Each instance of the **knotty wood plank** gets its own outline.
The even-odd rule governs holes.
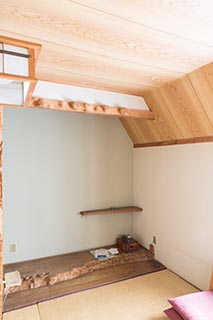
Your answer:
[[[144,123],[142,126],[140,119],[136,119],[132,118],[133,119],[127,118],[120,119],[120,120],[133,142],[134,143],[141,143],[142,140],[144,143],[152,141],[156,141],[156,139],[160,141],[159,137],[157,136],[157,132],[152,131],[149,126],[144,119]]]
[[[68,272],[73,270],[77,268],[79,269],[86,266],[94,267],[100,270],[102,262],[97,261],[91,253],[87,250],[81,251],[70,253],[53,256],[25,261],[9,264],[4,265],[4,273],[19,270],[22,278],[36,274],[49,273],[49,278],[55,279],[60,273],[61,275],[66,274],[68,278]],[[126,253],[120,252],[120,254],[115,256],[113,260],[109,259],[110,260],[105,261],[103,267],[106,268],[106,262],[110,267],[113,263],[116,265],[126,263],[130,261],[145,261],[150,258],[149,251],[141,246],[138,251],[130,253]],[[110,246],[106,246],[106,248],[117,247],[115,244]]]
[[[208,117],[213,129],[213,110],[212,106],[213,96],[213,63],[210,63],[188,74],[189,77],[195,90],[198,97]]]
[[[79,213],[83,216],[89,216],[93,215],[108,214],[123,213],[127,213],[142,212],[143,210],[143,209],[138,207],[132,206],[128,206],[130,207],[119,207],[103,209],[92,210],[82,211]]]
[[[34,97],[33,97],[29,103],[29,107],[37,107],[47,109],[76,112],[84,113],[88,113],[102,115],[108,115],[122,117],[138,117],[142,119],[146,119],[153,120],[155,115],[151,112],[146,110],[141,110],[131,109],[123,107],[113,107],[104,105],[96,104],[90,104],[81,102],[71,101],[66,101],[52,100]]]
[[[76,0],[75,2],[86,6],[109,14],[141,25],[142,24],[152,28],[184,38],[193,40],[197,42],[204,43],[208,45],[212,45],[212,34],[211,30],[212,26],[212,22],[211,18],[213,10],[213,2],[210,0],[203,2],[199,0],[191,1],[165,1],[147,0],[149,1],[134,0],[134,2],[130,0],[125,0],[125,5],[123,5],[123,0],[117,0],[116,2],[112,0],[105,1],[93,0]],[[174,21],[181,21],[181,23],[174,23]]]
[[[132,124],[132,120],[135,120],[132,118],[127,119],[121,118],[119,118],[120,121],[130,138],[133,143],[139,143],[144,140],[143,139],[142,137],[140,140],[141,131],[137,132],[136,128],[134,126],[134,130],[133,131]]]
[[[207,136],[212,136],[212,128],[208,118],[198,97],[192,85],[190,80],[186,74],[186,76],[165,85],[159,89],[162,96],[166,104],[168,109],[172,115],[175,119],[176,123],[182,134],[184,138],[189,138]]]
[[[122,123],[127,131],[135,146],[136,147],[152,146],[179,144],[202,142],[212,141],[213,131],[213,110],[212,106],[213,94],[213,63],[198,69],[179,79],[165,85],[160,88],[145,92],[143,96],[150,109],[155,113],[155,121],[141,123],[139,120],[122,119]]]
[[[79,291],[90,289],[97,286],[107,285],[107,284],[120,281],[152,272],[155,272],[166,268],[162,265],[155,266],[152,261],[143,261],[139,262],[129,263],[124,265],[116,266],[108,268],[101,270],[97,270],[91,273],[72,280],[65,281],[51,286],[38,288],[38,289],[22,291],[17,293],[10,294],[6,302],[5,310],[11,310],[29,305],[54,298],[72,293],[75,293]]]
[[[211,61],[213,52],[213,48],[191,41],[174,36],[167,33],[152,29],[142,25],[134,24],[128,21],[124,21],[118,18],[77,4],[73,2],[68,2],[59,8],[57,0],[45,1],[39,0],[35,3],[30,3],[26,0],[19,1],[15,0],[9,2],[2,0],[0,10],[0,29],[25,35],[37,40],[47,41],[58,44],[60,46],[66,46],[99,55],[106,56],[125,61],[134,61],[139,64],[141,63],[155,67],[167,69],[169,75],[169,70],[185,73]],[[19,9],[16,14],[12,14],[13,10],[19,4]]]
[[[154,112],[155,116],[155,120],[151,122],[136,120],[124,119],[121,121],[124,127],[135,145],[142,143],[160,143],[161,141],[165,141],[184,138],[180,131],[177,125],[175,120],[172,115],[168,109],[166,104],[161,95],[159,88],[143,93],[143,97],[150,109]]]
[[[107,91],[123,93],[132,95],[141,96],[143,93],[143,89],[147,90],[148,89],[153,89],[153,87],[149,87],[145,84],[133,82],[134,78],[131,82],[127,82],[122,79],[117,79],[111,80],[104,77],[100,78],[92,74],[88,77],[88,74],[71,72],[67,69],[61,70],[61,68],[57,69],[56,67],[47,67],[43,64],[37,67],[37,78],[42,81],[53,82],[69,85],[74,85],[82,87],[90,88],[99,89]]]
[[[77,73],[81,83],[93,83],[90,79],[94,72],[101,73],[100,80],[108,73],[115,83],[120,81],[122,72],[127,80],[132,74],[132,79],[148,79],[152,86],[159,86],[166,81],[176,79],[182,74],[211,61],[213,52],[213,48],[168,34],[168,30],[163,32],[129,21],[92,9],[84,7],[73,2],[67,2],[59,10],[57,1],[39,1],[30,5],[28,1],[23,0],[17,4],[17,0],[1,2],[0,13],[0,25],[1,33],[35,41],[43,44],[45,54],[41,57],[38,67],[38,73],[42,78],[46,77],[42,70],[52,70],[52,76],[60,81],[65,78],[69,70],[69,79],[74,82],[77,77],[73,79],[71,73]],[[103,86],[113,87],[113,83],[108,79]],[[124,71],[130,62],[132,72],[124,72]],[[141,81],[141,92],[148,84]],[[111,63],[105,63],[107,57],[115,61]],[[53,69],[58,66],[57,76]],[[17,5],[19,10],[12,12]],[[60,51],[65,51],[60,55],[56,54]],[[137,66],[141,71],[141,76],[137,70]],[[75,54],[73,50],[79,50]],[[139,85],[138,80],[134,83]],[[119,89],[125,91],[124,87]],[[119,66],[116,69],[116,62]],[[99,84],[98,88],[103,89]],[[97,72],[95,68],[97,63]]]
[[[85,79],[90,80],[89,77],[97,77],[109,83],[115,81],[120,81],[138,84],[144,87],[154,87],[181,76],[182,72],[172,72],[168,76],[168,71],[161,68],[156,68],[151,66],[147,66],[142,63],[138,64],[133,61],[124,61],[106,56],[98,56],[91,53],[68,47],[60,47],[54,44],[44,43],[42,49],[40,62],[37,71],[39,75],[44,68],[49,68],[52,72],[54,72],[53,68],[57,68],[58,72],[62,74],[66,69],[75,74],[84,75]]]
[[[155,121],[152,122],[151,125],[155,126],[161,134],[161,140],[179,139],[183,138],[183,136],[175,120],[175,118],[170,111],[161,94],[159,89],[155,89],[150,91],[143,94],[145,101],[149,107],[149,109],[153,111],[155,115]]]

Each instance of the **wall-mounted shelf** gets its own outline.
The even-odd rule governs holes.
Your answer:
[[[86,211],[82,211],[79,213],[83,216],[89,216],[93,215],[108,214],[123,213],[127,213],[142,212],[143,210],[143,209],[139,207],[133,206],[130,206],[126,207],[113,207],[104,209],[92,210]]]

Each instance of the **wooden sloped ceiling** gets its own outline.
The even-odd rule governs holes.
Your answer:
[[[63,82],[76,85],[131,94],[140,96],[145,91],[160,86],[212,61],[213,54],[212,25],[213,4],[211,0],[176,1],[158,0],[109,0],[105,1],[94,0],[0,0],[0,35],[21,39],[41,44],[42,50],[38,63],[36,76],[40,80]]]
[[[122,123],[136,147],[145,146],[165,145],[169,144],[198,142],[207,141],[213,141],[213,63],[210,63],[174,81],[168,83],[159,88],[147,92],[143,95],[146,102],[155,115],[155,120],[149,121],[137,119],[121,119]]]

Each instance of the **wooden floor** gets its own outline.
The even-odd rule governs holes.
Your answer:
[[[65,295],[71,293],[84,290],[98,286],[105,285],[113,282],[117,282],[123,280],[161,270],[166,268],[162,264],[155,266],[152,261],[141,261],[112,267],[100,270],[97,270],[93,272],[68,281],[64,281],[53,286],[42,287],[37,289],[30,290],[26,290],[8,295],[4,309],[4,311],[8,311],[33,304],[53,298]]]
[[[168,318],[163,314],[163,310],[169,306],[167,300],[170,296],[171,297],[198,291],[192,286],[167,269],[157,272],[127,280],[77,293],[45,302],[39,303],[38,305],[14,311],[8,312],[3,315],[3,320],[67,320],[115,320],[119,319],[126,320],[167,320]]]
[[[4,307],[4,311],[10,311],[19,308],[28,306],[39,302],[58,297],[71,293],[88,289],[94,287],[103,285],[127,279],[149,273],[161,270],[166,268],[161,264],[155,265],[154,261],[134,261],[135,257],[138,258],[138,253],[142,258],[145,257],[150,253],[147,249],[141,247],[139,251],[131,254],[132,263],[127,263],[107,268],[100,270],[96,270],[90,273],[81,276],[75,279],[64,281],[51,286],[47,286],[31,290],[31,289],[26,290],[15,293],[9,294]],[[24,262],[12,264],[4,266],[4,272],[8,272],[16,270],[20,271],[22,277],[36,273],[51,271],[52,276],[83,265],[92,259],[95,260],[93,256],[87,251],[82,251],[73,253],[40,259]],[[131,255],[122,253],[122,255]]]

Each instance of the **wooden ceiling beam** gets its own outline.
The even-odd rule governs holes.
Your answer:
[[[138,118],[142,119],[153,120],[155,117],[153,112],[147,110],[131,109],[123,107],[117,106],[119,107],[113,107],[105,105],[99,104],[90,104],[82,102],[73,101],[69,101],[53,100],[35,97],[33,97],[29,103],[29,107],[34,107],[48,109],[64,111],[69,111],[74,112],[85,113],[101,115],[116,116],[121,117],[127,117]]]

